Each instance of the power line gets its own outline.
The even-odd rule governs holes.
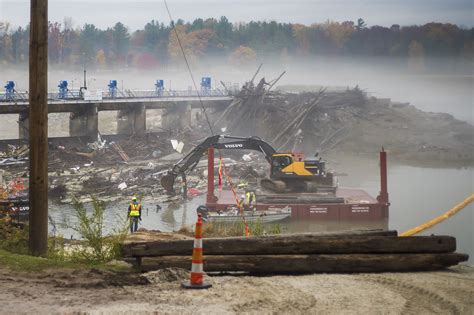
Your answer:
[[[212,126],[210,123],[206,110],[202,101],[201,96],[198,89],[187,58],[183,47],[176,28],[174,22],[167,4],[166,0],[163,0],[171,22],[171,25],[175,33],[176,37],[184,58],[187,68],[194,86],[197,92],[198,98],[205,117],[210,130],[212,136],[214,136],[214,134]]]

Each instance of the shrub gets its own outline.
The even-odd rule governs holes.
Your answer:
[[[71,245],[68,254],[72,260],[77,260],[91,263],[106,262],[121,256],[121,245],[126,237],[128,229],[128,223],[126,218],[120,218],[121,224],[110,233],[108,234],[105,233],[104,215],[106,206],[105,202],[98,200],[95,196],[91,196],[92,202],[92,211],[87,210],[83,203],[74,198],[73,202],[77,223],[72,225],[66,225],[70,228],[76,231],[80,236],[83,242],[79,245]]]
[[[243,221],[238,221],[236,222],[231,222],[227,223],[221,222],[215,222],[205,223],[203,227],[203,237],[210,237],[241,236],[245,236],[245,225]],[[259,220],[253,222],[248,222],[249,232],[250,230],[250,236],[259,236],[271,234],[281,234],[281,225],[275,223],[271,224],[267,224],[263,223]]]
[[[19,225],[13,224],[5,220],[0,220],[0,248],[14,253],[21,254],[28,254],[28,244],[29,234],[27,225]]]

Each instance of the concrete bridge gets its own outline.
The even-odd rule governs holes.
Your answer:
[[[101,111],[117,111],[117,134],[145,133],[146,129],[146,113],[147,109],[162,109],[162,129],[178,128],[178,129],[190,124],[191,120],[191,110],[194,108],[201,108],[201,104],[198,97],[194,96],[171,96],[173,97],[139,98],[128,98],[106,99],[98,101],[70,100],[49,100],[48,113],[70,113],[69,122],[69,136],[93,136],[97,135],[99,128],[98,113]],[[19,139],[27,139],[29,134],[28,102],[23,101],[12,103],[0,103],[0,114],[18,114],[19,118],[18,122],[19,134]],[[233,98],[230,96],[202,96],[201,100],[205,108],[219,107],[224,108],[230,104]]]

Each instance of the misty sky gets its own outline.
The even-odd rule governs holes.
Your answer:
[[[231,22],[246,22],[252,20],[275,20],[281,22],[287,22],[308,24],[323,22],[327,20],[340,21],[350,20],[355,21],[361,16],[369,26],[374,25],[389,26],[393,24],[410,25],[431,22],[448,22],[467,27],[474,27],[473,6],[473,0],[316,0],[168,0],[168,4],[175,20],[179,18],[189,21],[199,17],[201,18],[227,16]],[[121,21],[132,30],[140,28],[153,19],[169,24],[169,20],[162,0],[88,0],[84,1],[72,0],[49,0],[49,20],[62,22],[64,17],[72,17],[75,26],[80,26],[86,23],[92,23],[101,28],[105,28]],[[27,25],[29,18],[29,0],[0,0],[0,20],[9,21],[14,26]]]

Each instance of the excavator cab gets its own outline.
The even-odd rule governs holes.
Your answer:
[[[283,170],[284,169],[293,163],[293,160],[291,154],[274,154],[273,156],[272,154],[271,169],[271,175],[274,176],[278,176],[284,173]]]

